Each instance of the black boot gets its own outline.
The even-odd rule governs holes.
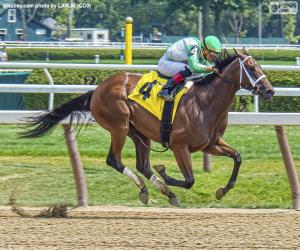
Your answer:
[[[174,89],[175,85],[174,81],[173,79],[169,79],[163,87],[161,91],[158,93],[158,97],[159,96],[163,98],[167,101],[172,101],[173,99],[173,94],[174,94],[172,90]]]
[[[167,101],[171,101],[174,99],[174,95],[177,89],[177,85],[179,85],[183,83],[186,77],[189,77],[192,73],[188,67],[185,67],[183,71],[181,71],[176,74],[170,79],[167,82],[160,92],[157,95],[163,98]]]

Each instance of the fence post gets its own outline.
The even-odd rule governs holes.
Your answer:
[[[211,172],[211,155],[207,153],[204,153],[203,156],[203,167],[204,171],[209,172]]]
[[[132,64],[132,27],[133,19],[130,17],[126,17],[125,22],[125,64]]]
[[[254,97],[254,101],[255,111],[256,113],[259,112],[259,99],[258,95],[255,95]]]
[[[298,178],[296,169],[292,156],[285,130],[283,126],[275,126],[276,131],[279,144],[285,167],[288,176],[290,187],[291,187],[293,204],[293,208],[297,210],[300,210],[300,190]]]
[[[98,55],[95,55],[95,62],[97,65],[100,61],[100,55],[96,54]]]
[[[64,131],[65,135],[65,138],[69,153],[73,172],[74,175],[77,194],[77,206],[80,207],[84,207],[88,206],[88,193],[85,179],[84,175],[84,171],[77,145],[75,136],[74,135],[71,129],[71,125],[69,124],[63,124]]]
[[[48,109],[48,110],[52,110],[54,106],[54,93],[49,93]],[[49,71],[47,70],[49,69],[44,68],[44,72],[48,81],[50,85],[54,85],[54,82],[52,77]]]

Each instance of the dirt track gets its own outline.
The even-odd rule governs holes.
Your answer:
[[[84,209],[77,209],[68,212],[69,217],[61,219],[53,218],[23,218],[10,212],[8,207],[0,207],[0,248],[33,249],[142,249],[213,249],[221,248],[250,249],[300,249],[300,211],[286,210],[252,210],[218,209],[175,209],[108,207],[91,207]],[[26,209],[32,214],[39,213],[38,209]]]

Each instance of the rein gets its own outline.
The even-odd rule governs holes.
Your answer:
[[[239,58],[240,70],[240,74],[239,87],[241,88],[242,81],[243,75],[243,73],[244,71],[249,81],[252,86],[252,89],[251,89],[247,89],[251,91],[252,90],[252,94],[257,94],[257,90],[254,90],[257,88],[256,84],[260,82],[263,78],[266,78],[266,75],[262,75],[255,80],[248,71],[244,64],[248,59],[252,58],[252,56],[248,55],[248,56],[243,59],[243,60]],[[143,146],[152,151],[157,152],[163,152],[167,151],[170,147],[169,146],[167,147],[163,150],[156,150],[145,144],[141,138],[138,135],[134,134],[134,136],[138,139],[139,139]],[[226,79],[220,74],[218,74],[216,73],[218,77],[222,79],[224,81],[233,84],[235,84],[235,82],[231,80],[227,79]]]
[[[250,55],[248,56],[242,60],[239,57],[240,71],[240,79],[239,84],[240,88],[241,88],[243,73],[244,71],[249,81],[252,86],[252,91],[257,87],[256,84],[260,82],[259,81],[266,77],[266,75],[264,74],[260,76],[260,77],[255,80],[253,78],[246,68],[244,64],[249,58],[253,58]],[[216,75],[224,81],[229,83],[233,83],[234,84],[235,82],[231,80],[226,79],[220,74],[218,74]],[[254,93],[252,94],[256,94],[258,93]]]

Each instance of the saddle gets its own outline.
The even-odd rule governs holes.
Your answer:
[[[180,85],[180,88],[176,89],[176,94],[173,101],[169,102],[166,101],[162,98],[157,96],[157,95],[167,81],[167,79],[159,74],[155,71],[151,71],[151,72],[144,74],[139,81],[132,93],[127,97],[130,99],[138,103],[161,121],[161,127],[160,132],[161,142],[164,147],[169,147],[169,140],[173,122],[179,102],[182,96],[188,91],[195,81],[195,77],[190,77],[186,79],[185,84]]]

